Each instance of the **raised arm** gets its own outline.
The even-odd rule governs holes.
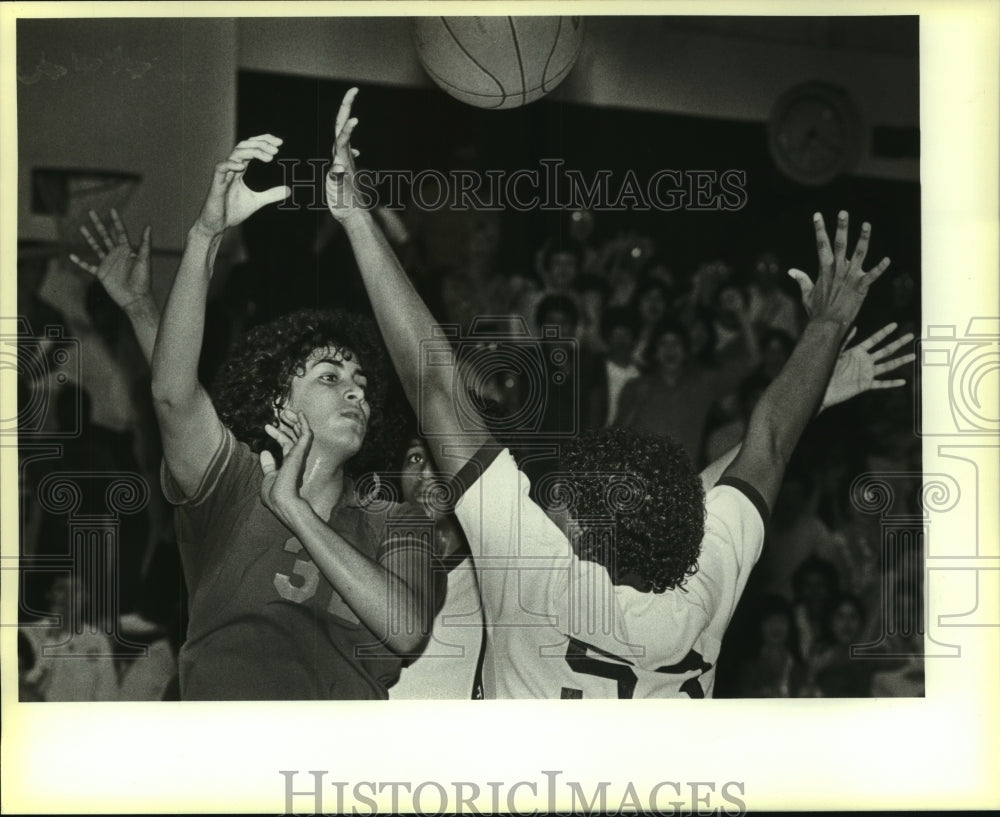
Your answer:
[[[327,203],[331,213],[343,226],[349,238],[383,338],[408,398],[433,449],[432,454],[443,472],[455,474],[489,437],[485,431],[463,428],[454,404],[454,388],[461,388],[454,355],[443,343],[443,336],[436,337],[434,365],[424,366],[421,358],[425,343],[433,338],[438,324],[416,291],[371,213],[363,205],[363,198],[354,184],[354,158],[350,146],[350,136],[358,121],[349,114],[358,89],[351,89],[345,96],[337,117],[332,167],[326,178]]]
[[[805,426],[818,409],[845,337],[866,296],[868,289],[888,267],[889,259],[883,259],[871,272],[865,273],[862,268],[869,244],[871,227],[865,222],[853,254],[847,258],[848,214],[842,211],[839,216],[832,250],[822,216],[816,213],[814,219],[820,273],[811,294],[812,315],[788,362],[763,394],[753,411],[741,449],[723,476],[741,479],[755,487],[770,508],[778,492],[785,468]]]
[[[277,187],[264,192],[253,192],[243,183],[243,176],[250,160],[271,161],[282,141],[268,134],[240,142],[227,159],[216,166],[209,192],[200,214],[189,232],[183,256],[164,309],[152,358],[152,388],[155,408],[160,427],[166,464],[182,491],[189,496],[196,491],[218,445],[222,430],[215,410],[197,375],[203,336],[207,295],[215,257],[224,231],[240,223],[266,204],[282,200],[289,194],[288,187]]]
[[[902,378],[878,379],[883,375],[911,362],[915,359],[914,353],[907,353],[891,359],[887,359],[915,338],[912,333],[907,333],[880,348],[876,348],[896,330],[898,324],[890,322],[863,341],[850,348],[842,350],[838,356],[821,404],[820,412],[868,391],[901,387],[907,382]],[[740,451],[742,443],[733,447],[707,466],[699,475],[706,491],[715,485]]]
[[[113,302],[124,311],[130,322],[146,362],[151,363],[160,314],[152,294],[150,268],[151,229],[149,225],[144,228],[138,247],[132,246],[123,223],[115,209],[110,210],[111,228],[110,232],[94,211],[90,211],[89,216],[98,240],[87,226],[81,226],[80,231],[97,258],[97,264],[85,261],[74,253],[70,255],[70,261],[97,278]]]

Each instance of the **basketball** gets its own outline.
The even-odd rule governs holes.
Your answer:
[[[582,40],[583,22],[581,17],[499,17],[425,17],[415,19],[413,33],[419,60],[433,81],[448,94],[465,103],[481,108],[502,109],[519,107],[541,98],[559,85],[572,69],[579,53]]]

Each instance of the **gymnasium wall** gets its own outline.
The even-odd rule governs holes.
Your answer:
[[[919,126],[918,55],[895,45],[901,38],[898,23],[874,18],[865,21],[866,34],[848,22],[829,25],[821,18],[751,18],[747,20],[696,18],[651,18],[639,26],[633,17],[588,17],[585,45],[576,67],[552,98],[599,106],[674,113],[747,122],[763,122],[780,93],[800,82],[825,79],[847,89],[857,102],[867,125]],[[417,61],[409,35],[409,22],[403,18],[290,19],[239,20],[239,69],[413,87],[433,87]],[[919,179],[919,161],[914,158],[887,159],[865,152],[856,175],[914,181]]]
[[[180,249],[186,230],[196,215],[216,161],[231,149],[235,133],[237,25],[233,20],[208,19],[104,20],[20,20],[18,27],[18,238],[51,241],[55,236],[51,218],[30,213],[30,173],[32,166],[97,168],[141,173],[142,181],[127,208],[128,223],[137,229],[146,222],[154,223],[154,247]],[[176,259],[165,259],[168,267],[176,267]]]

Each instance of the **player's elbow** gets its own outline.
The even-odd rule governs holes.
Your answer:
[[[430,622],[421,621],[414,627],[408,628],[404,631],[389,633],[385,640],[386,646],[396,654],[409,656],[421,654],[429,639],[431,628]]]

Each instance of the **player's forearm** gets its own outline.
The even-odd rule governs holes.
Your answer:
[[[204,330],[205,312],[212,267],[222,234],[211,234],[196,226],[189,231],[184,254],[166,303],[157,333],[152,359],[152,384],[154,400],[159,405],[180,406],[192,398],[200,388],[197,375]]]
[[[783,465],[787,463],[805,427],[816,414],[848,327],[843,322],[827,319],[813,319],[806,327],[792,354],[778,375],[765,391],[755,407],[749,422],[746,438],[757,435],[769,441],[769,447]]]
[[[370,213],[361,211],[343,223],[351,244],[382,335],[411,405],[418,405],[421,387],[425,397],[434,391],[450,395],[451,378],[445,367],[427,367],[422,374],[420,362],[421,344],[430,338],[437,323],[406,275],[394,252]]]
[[[321,573],[370,631],[393,651],[399,653],[412,653],[419,650],[430,631],[433,614],[421,589],[409,585],[391,571],[363,554],[319,518],[304,501],[287,510],[287,518],[293,531]]]
[[[125,310],[127,316],[135,334],[145,360],[151,366],[160,319],[160,311],[151,297],[131,303]]]

